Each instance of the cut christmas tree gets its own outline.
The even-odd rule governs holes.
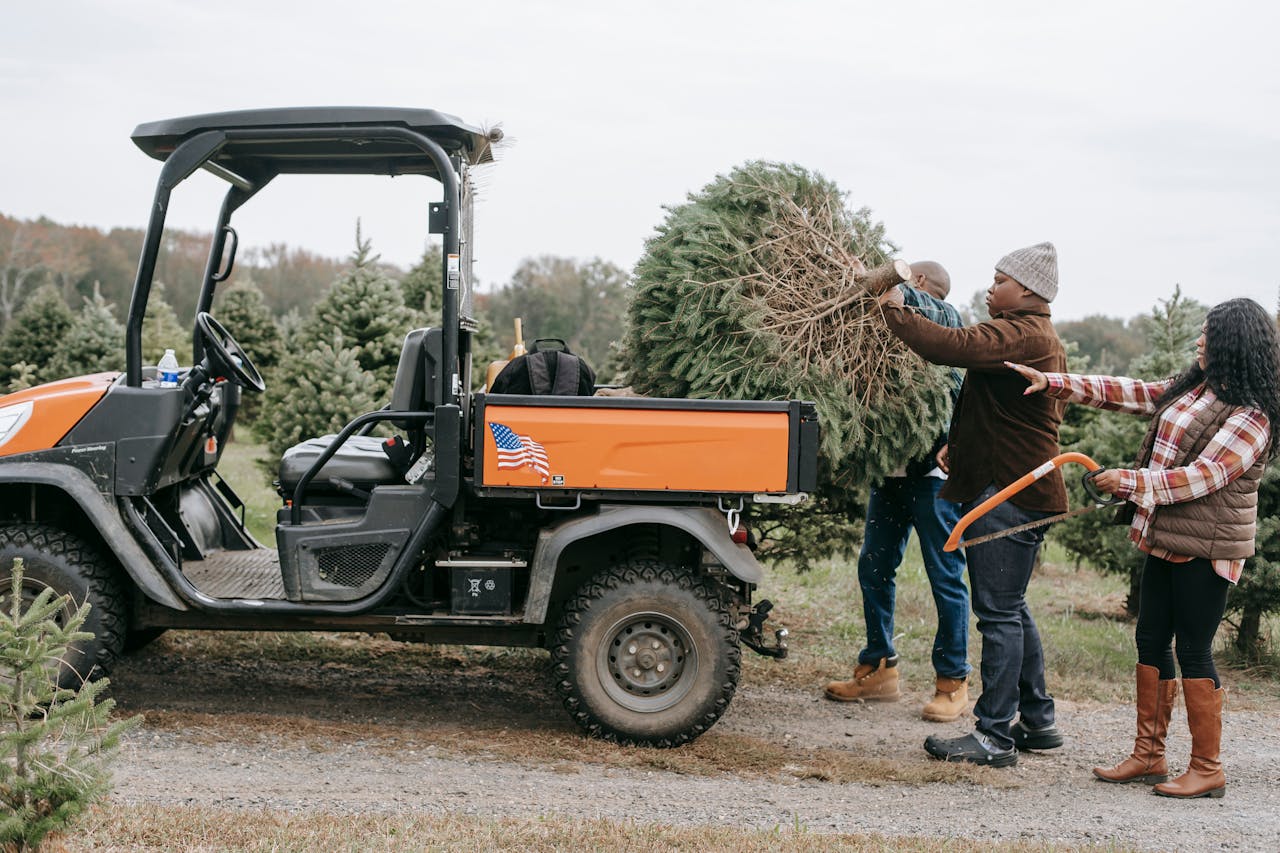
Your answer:
[[[624,351],[630,381],[638,392],[652,396],[763,400],[802,399],[816,402],[822,430],[821,461],[824,499],[838,507],[856,503],[860,489],[928,451],[944,425],[949,407],[946,378],[938,368],[928,365],[889,334],[875,297],[910,272],[904,263],[890,261],[895,248],[866,208],[851,210],[836,184],[799,166],[753,161],[720,176],[682,205],[671,207],[637,266]]]

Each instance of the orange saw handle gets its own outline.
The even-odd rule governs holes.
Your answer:
[[[964,531],[975,521],[992,509],[1038,480],[1067,463],[1077,463],[1083,465],[1090,474],[1103,470],[1101,465],[1085,454],[1077,452],[1068,452],[1057,456],[1034,469],[987,499],[970,511],[958,521],[944,546],[944,551],[953,551],[958,548]]]

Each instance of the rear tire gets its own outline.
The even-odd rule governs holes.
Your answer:
[[[24,561],[23,592],[32,599],[44,588],[52,588],[57,595],[70,594],[71,600],[60,618],[67,619],[87,600],[91,606],[82,629],[94,635],[94,639],[72,644],[59,670],[57,686],[76,690],[85,681],[103,677],[123,649],[127,622],[125,598],[114,566],[93,547],[74,535],[48,525],[13,525],[0,528],[0,605],[8,611],[13,559],[20,558]]]
[[[673,747],[690,742],[711,727],[726,710],[736,689],[740,668],[738,636],[715,588],[701,575],[657,561],[644,560],[626,563],[601,573],[583,586],[566,604],[552,652],[555,686],[572,718],[589,734],[622,744]]]

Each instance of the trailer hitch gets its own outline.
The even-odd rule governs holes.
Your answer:
[[[740,629],[740,639],[742,643],[760,655],[777,659],[785,659],[788,654],[787,638],[790,634],[786,628],[780,628],[774,631],[775,644],[771,646],[766,644],[763,634],[764,623],[773,607],[772,602],[766,599],[760,601],[752,610],[746,621],[746,625]]]

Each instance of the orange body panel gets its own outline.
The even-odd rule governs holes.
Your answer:
[[[483,485],[534,488],[603,489],[726,492],[786,492],[788,471],[789,419],[787,412],[755,412],[507,406],[495,405],[484,408]],[[509,428],[531,454],[543,451],[545,466],[530,458],[518,465],[511,457],[501,461],[492,423]]]
[[[107,390],[120,374],[112,372],[97,374],[52,382],[0,397],[0,408],[29,401],[35,405],[30,416],[14,437],[0,447],[0,457],[47,449],[56,445],[105,394]]]

